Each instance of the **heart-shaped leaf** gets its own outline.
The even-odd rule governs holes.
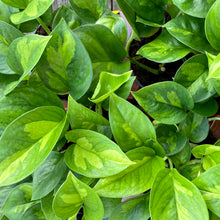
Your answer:
[[[151,216],[152,220],[165,220],[169,219],[178,220],[182,219],[199,220],[197,219],[204,220],[209,220],[208,210],[206,206],[205,202],[198,188],[195,187],[190,181],[186,179],[178,173],[176,169],[171,170],[167,169],[162,169],[158,174],[153,184],[150,196],[150,208]]]
[[[0,139],[0,186],[13,184],[23,179],[29,175],[44,161],[51,151],[58,140],[66,122],[65,111],[61,108],[49,106],[51,107],[40,107],[30,111],[24,114],[11,123],[4,131]]]
[[[171,124],[178,123],[184,120],[187,115],[186,110],[192,109],[194,104],[191,96],[187,90],[182,86],[174,82],[162,82],[153,84],[145,87],[136,92],[132,92],[133,95],[138,102],[150,116],[159,121],[166,124]]]
[[[117,145],[112,141],[105,136],[96,132],[88,130],[79,129],[75,129],[67,133],[66,136],[67,139],[75,144],[68,148],[65,154],[65,161],[68,166],[73,170],[79,173],[88,177],[93,177],[93,178],[110,176],[118,173],[125,169],[130,165],[134,164],[121,150],[118,145]]]
[[[84,214],[83,218],[86,220],[102,220],[103,218],[104,212],[102,203],[100,199],[96,193],[89,186],[84,183],[80,181],[79,181],[70,171],[66,180],[56,193],[53,203],[53,208],[57,216],[65,219],[71,217],[73,217],[70,219],[74,219],[82,205],[84,205]]]

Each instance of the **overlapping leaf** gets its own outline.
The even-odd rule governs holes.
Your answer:
[[[66,122],[65,111],[61,108],[49,106],[51,107],[40,107],[26,113],[21,116],[11,123],[5,130],[2,135],[0,139],[0,186],[9,185],[17,182],[23,179],[32,173],[46,158],[58,140]]]
[[[153,184],[150,196],[150,204],[151,220],[165,220],[169,219],[176,220],[182,219],[199,220],[197,219],[204,220],[208,220],[209,218],[208,211],[204,200],[198,188],[195,187],[190,181],[186,179],[178,173],[176,169],[171,170],[167,169],[162,169],[158,174]]]
[[[55,196],[53,203],[53,208],[57,216],[58,216],[65,219],[71,217],[71,219],[74,219],[82,205],[84,205],[84,214],[83,218],[86,220],[102,220],[103,218],[104,212],[102,203],[100,199],[96,193],[89,186],[84,183],[80,181],[79,181],[70,171],[66,180],[62,186],[60,187]]]
[[[88,177],[92,177],[94,178],[99,177],[103,177],[113,175],[118,173],[125,169],[130,165],[135,164],[120,150],[119,146],[106,137],[96,132],[88,130],[79,129],[75,129],[67,133],[66,136],[67,139],[75,144],[68,148],[65,154],[65,161],[68,166],[73,170],[79,173]]]
[[[187,115],[186,110],[188,109],[192,109],[194,104],[191,96],[186,89],[182,86],[174,82],[162,82],[153,84],[145,87],[136,92],[132,93],[135,98],[138,102],[150,116],[159,121],[166,124],[171,124],[178,123],[184,120]]]
[[[113,198],[117,198],[126,197],[139,194],[144,192],[151,188],[153,182],[158,172],[165,167],[164,161],[161,157],[155,156],[154,152],[151,148],[141,147],[127,152],[127,156],[132,160],[136,162],[136,164],[132,165],[120,173],[106,178],[100,179],[96,185],[95,185],[94,189],[100,196]]]
[[[36,68],[39,75],[47,87],[58,93],[66,93],[69,89],[71,95],[74,99],[78,99],[86,92],[90,85],[92,78],[92,67],[90,59],[85,49],[80,41],[68,27],[63,18],[56,27],[51,34],[52,37],[45,50]]]

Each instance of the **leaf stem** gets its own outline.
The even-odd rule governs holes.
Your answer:
[[[97,114],[102,115],[103,114],[102,109],[102,105],[103,104],[99,103],[97,105],[96,103],[95,109],[96,113],[99,113]]]
[[[39,16],[37,19],[37,20],[46,32],[49,36],[51,32],[47,26]]]
[[[156,75],[159,75],[159,70],[154,69],[143,64],[134,59],[130,59],[131,62],[138,65],[139,66],[144,69]]]
[[[173,168],[173,164],[170,158],[168,156],[167,160],[168,159],[170,169],[172,170]]]

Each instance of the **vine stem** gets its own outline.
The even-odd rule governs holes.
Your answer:
[[[46,32],[49,36],[51,32],[47,26],[39,16],[37,19],[37,20]]]
[[[170,158],[167,158],[169,163],[169,166],[172,171],[173,168],[173,164]]]

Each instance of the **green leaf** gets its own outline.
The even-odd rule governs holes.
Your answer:
[[[101,197],[102,202],[104,207],[104,218],[108,218],[115,209],[121,202],[121,198],[109,198]]]
[[[91,130],[98,131],[98,126],[109,126],[109,121],[97,113],[88,108],[84,107],[83,105],[79,104],[70,96],[69,95],[68,102],[68,113],[67,113],[70,124],[72,129],[86,129]]]
[[[64,110],[57,107],[40,107],[30,111],[24,114],[12,122],[4,131],[0,139],[0,186],[12,184],[17,182],[23,179],[32,173],[46,158],[58,140],[66,122],[65,114]]]
[[[187,140],[186,135],[182,132],[177,131],[177,127],[173,125],[159,124],[157,128],[156,129],[156,133],[158,142],[162,145],[165,151],[167,156],[171,156],[176,154],[180,152],[185,146],[187,142]]]
[[[81,40],[89,54],[92,61],[93,62],[105,62],[109,61],[114,62],[118,62],[124,59],[126,55],[126,53],[121,43],[117,38],[108,28],[103,25],[97,24],[87,24],[89,25],[85,25],[81,26],[74,30],[75,33],[80,40]]]
[[[59,23],[62,18],[64,19],[70,29],[72,30],[81,25],[81,20],[76,13],[76,12],[71,9],[65,5],[62,5],[57,12],[53,20],[52,27],[52,29],[56,29],[55,28]]]
[[[191,181],[197,177],[200,173],[201,169],[201,161],[199,160],[191,160],[188,162],[179,169],[181,170],[179,170],[181,175],[182,175]]]
[[[220,192],[219,188],[220,182],[219,174],[220,170],[220,164],[211,168],[205,172],[203,173],[195,179],[194,178],[193,182],[201,191],[204,199],[209,209],[210,210],[217,215],[220,216]]]
[[[107,1],[105,0],[70,0],[70,3],[75,12],[84,20],[90,23],[92,23],[99,19],[100,18],[107,8]]]
[[[3,207],[3,211],[5,216],[11,220],[22,220],[22,218],[24,214],[29,208],[38,203],[40,202],[38,201],[31,201],[32,189],[32,185],[27,183],[26,183],[19,185],[12,190],[8,196],[8,197]]]
[[[107,98],[115,91],[121,87],[124,83],[128,81],[132,73],[132,71],[130,71],[123,74],[116,74],[105,72],[103,72],[100,74],[99,81],[94,92],[93,96],[91,97],[91,101],[95,103],[98,103],[103,101]]]
[[[54,196],[53,198],[53,192],[52,192],[45,197],[41,199],[41,204],[42,210],[46,218],[46,220],[60,220],[62,219],[56,216],[54,211],[52,207],[53,200]]]
[[[31,20],[33,20],[39,17],[46,12],[53,2],[55,0],[26,0],[27,4],[28,3],[23,10],[17,13],[11,15],[11,20],[14,24],[18,24]]]
[[[67,140],[76,143],[68,148],[65,154],[65,161],[68,167],[69,167],[76,172],[88,177],[92,177],[93,178],[110,176],[118,173],[125,169],[130,165],[134,164],[121,150],[118,145],[117,145],[112,141],[105,136],[93,131],[80,129],[76,129],[67,133],[66,136]]]
[[[163,32],[156,39],[145,45],[140,48],[137,53],[150,60],[161,63],[167,63],[176,61],[182,58],[192,51],[191,50],[191,49],[187,47],[178,41],[173,37],[165,30],[163,30]]]
[[[208,137],[209,129],[209,123],[207,118],[205,117],[203,117],[195,113],[189,112],[187,117],[180,125],[180,130],[184,132],[189,140],[194,143],[199,143],[206,139],[207,135]]]
[[[140,219],[138,220],[145,219],[149,219],[150,215],[149,208],[149,193],[147,194],[141,195],[127,200],[122,203],[118,205],[110,217],[109,220],[129,220]]]
[[[204,220],[209,220],[208,211],[205,202],[201,194],[197,188],[190,181],[186,179],[178,173],[176,169],[171,170],[167,169],[162,169],[158,174],[153,184],[150,196],[150,204],[151,220],[165,220],[169,219],[176,220],[182,219],[199,220],[197,219]]]
[[[128,151],[127,155],[131,160],[136,162],[136,164],[130,166],[126,169],[120,173],[106,178],[100,179],[96,185],[95,185],[94,189],[100,196],[113,198],[117,198],[126,197],[139,194],[144,192],[150,189],[156,176],[159,171],[165,167],[164,160],[160,157],[154,155],[154,151],[151,148],[141,147]]]
[[[46,220],[46,219],[41,209],[41,204],[37,203],[39,204],[36,204],[29,208],[24,214],[21,219],[22,220]]]
[[[60,187],[55,196],[53,203],[53,208],[57,216],[61,217],[62,218],[66,218],[73,217],[70,219],[74,219],[74,218],[83,204],[84,210],[84,214],[83,218],[86,220],[101,220],[103,219],[104,211],[102,203],[100,199],[96,193],[89,186],[84,183],[80,181],[79,181],[70,171],[66,180],[62,186]]]
[[[220,33],[218,28],[220,24],[220,13],[219,15],[220,7],[220,2],[216,0],[210,9],[206,17],[205,24],[205,30],[206,36],[209,42],[216,50],[220,50],[219,39],[220,41]]]
[[[207,1],[207,0],[173,0],[173,3],[178,7],[185,13],[194,17],[205,18],[208,12],[214,1],[214,0]]]
[[[10,18],[11,14],[12,14],[19,11],[18,9],[14,8],[13,8],[9,6],[4,3],[2,2],[4,1],[0,1],[0,20],[10,24],[12,24]]]
[[[212,52],[216,53],[215,51],[210,45],[206,38],[204,27],[204,19],[203,19],[192,17],[188,15],[182,15],[171,20],[164,25],[170,34],[176,38],[178,40],[184,44],[200,52],[204,53],[205,51],[209,52],[213,53]]]
[[[12,7],[23,9],[26,7],[31,0],[23,0],[19,1],[15,0],[0,0],[3,2],[8,5]]]
[[[191,96],[186,89],[182,86],[174,82],[166,81],[168,82],[162,82],[153,84],[145,87],[136,92],[131,92],[137,101],[140,105],[150,116],[159,121],[166,124],[171,124],[178,123],[184,120],[187,115],[186,110],[192,109],[194,104]]]
[[[10,45],[8,51],[7,57],[6,60],[10,68],[17,73],[21,75],[20,79],[10,84],[9,85],[5,92],[5,94],[7,94],[11,92],[30,72],[32,70],[39,60],[47,44],[50,39],[50,37],[31,34],[15,39]]]
[[[52,90],[58,93],[66,93],[69,89],[71,96],[75,99],[79,99],[88,89],[90,85],[92,78],[92,67],[91,62],[89,56],[81,42],[77,38],[74,33],[70,30],[64,20],[62,19],[56,27],[51,34],[52,37],[45,50],[36,68],[37,72],[44,83],[48,87]]]
[[[114,138],[124,152],[138,147],[143,146],[148,139],[156,139],[156,136],[154,128],[151,122],[146,115],[137,108],[125,100],[113,94],[112,94],[110,98],[110,104],[109,117],[110,123]],[[138,122],[138,127],[137,125]]]
[[[67,168],[64,162],[64,158],[62,154],[58,152],[53,152],[53,150],[44,162],[34,171],[33,176],[33,191],[32,200],[36,200],[42,198],[51,192],[57,185],[66,172]]]
[[[62,108],[63,108],[63,105],[60,99],[52,92],[40,83],[35,83],[37,82],[30,83],[29,81],[29,85],[24,85],[20,87],[14,88],[16,89],[6,96],[0,96],[0,134],[3,134],[2,133],[6,127],[10,123],[15,119],[24,113],[33,109],[37,107],[44,106],[56,106]],[[7,78],[8,79],[6,82],[11,78],[15,80],[18,78],[12,75],[9,77],[8,75]],[[3,82],[4,78],[0,76],[0,81]]]
[[[220,164],[220,147],[218,146],[210,145],[206,144],[208,145],[200,145],[193,148],[192,152],[194,156],[198,158],[202,158],[202,165],[205,170],[207,170],[212,167],[218,164]]]
[[[100,18],[96,23],[97,24],[101,24],[107,27],[111,30],[121,43],[123,45],[125,45],[127,38],[127,28],[125,20],[119,15],[117,14],[112,13],[109,15],[105,15]]]
[[[153,22],[162,24],[164,21],[164,15],[163,11],[165,8],[166,1],[164,0],[158,0],[150,1],[150,2],[146,0],[142,1],[138,0],[139,1],[127,0],[127,4],[135,11],[137,15],[145,19]]]

